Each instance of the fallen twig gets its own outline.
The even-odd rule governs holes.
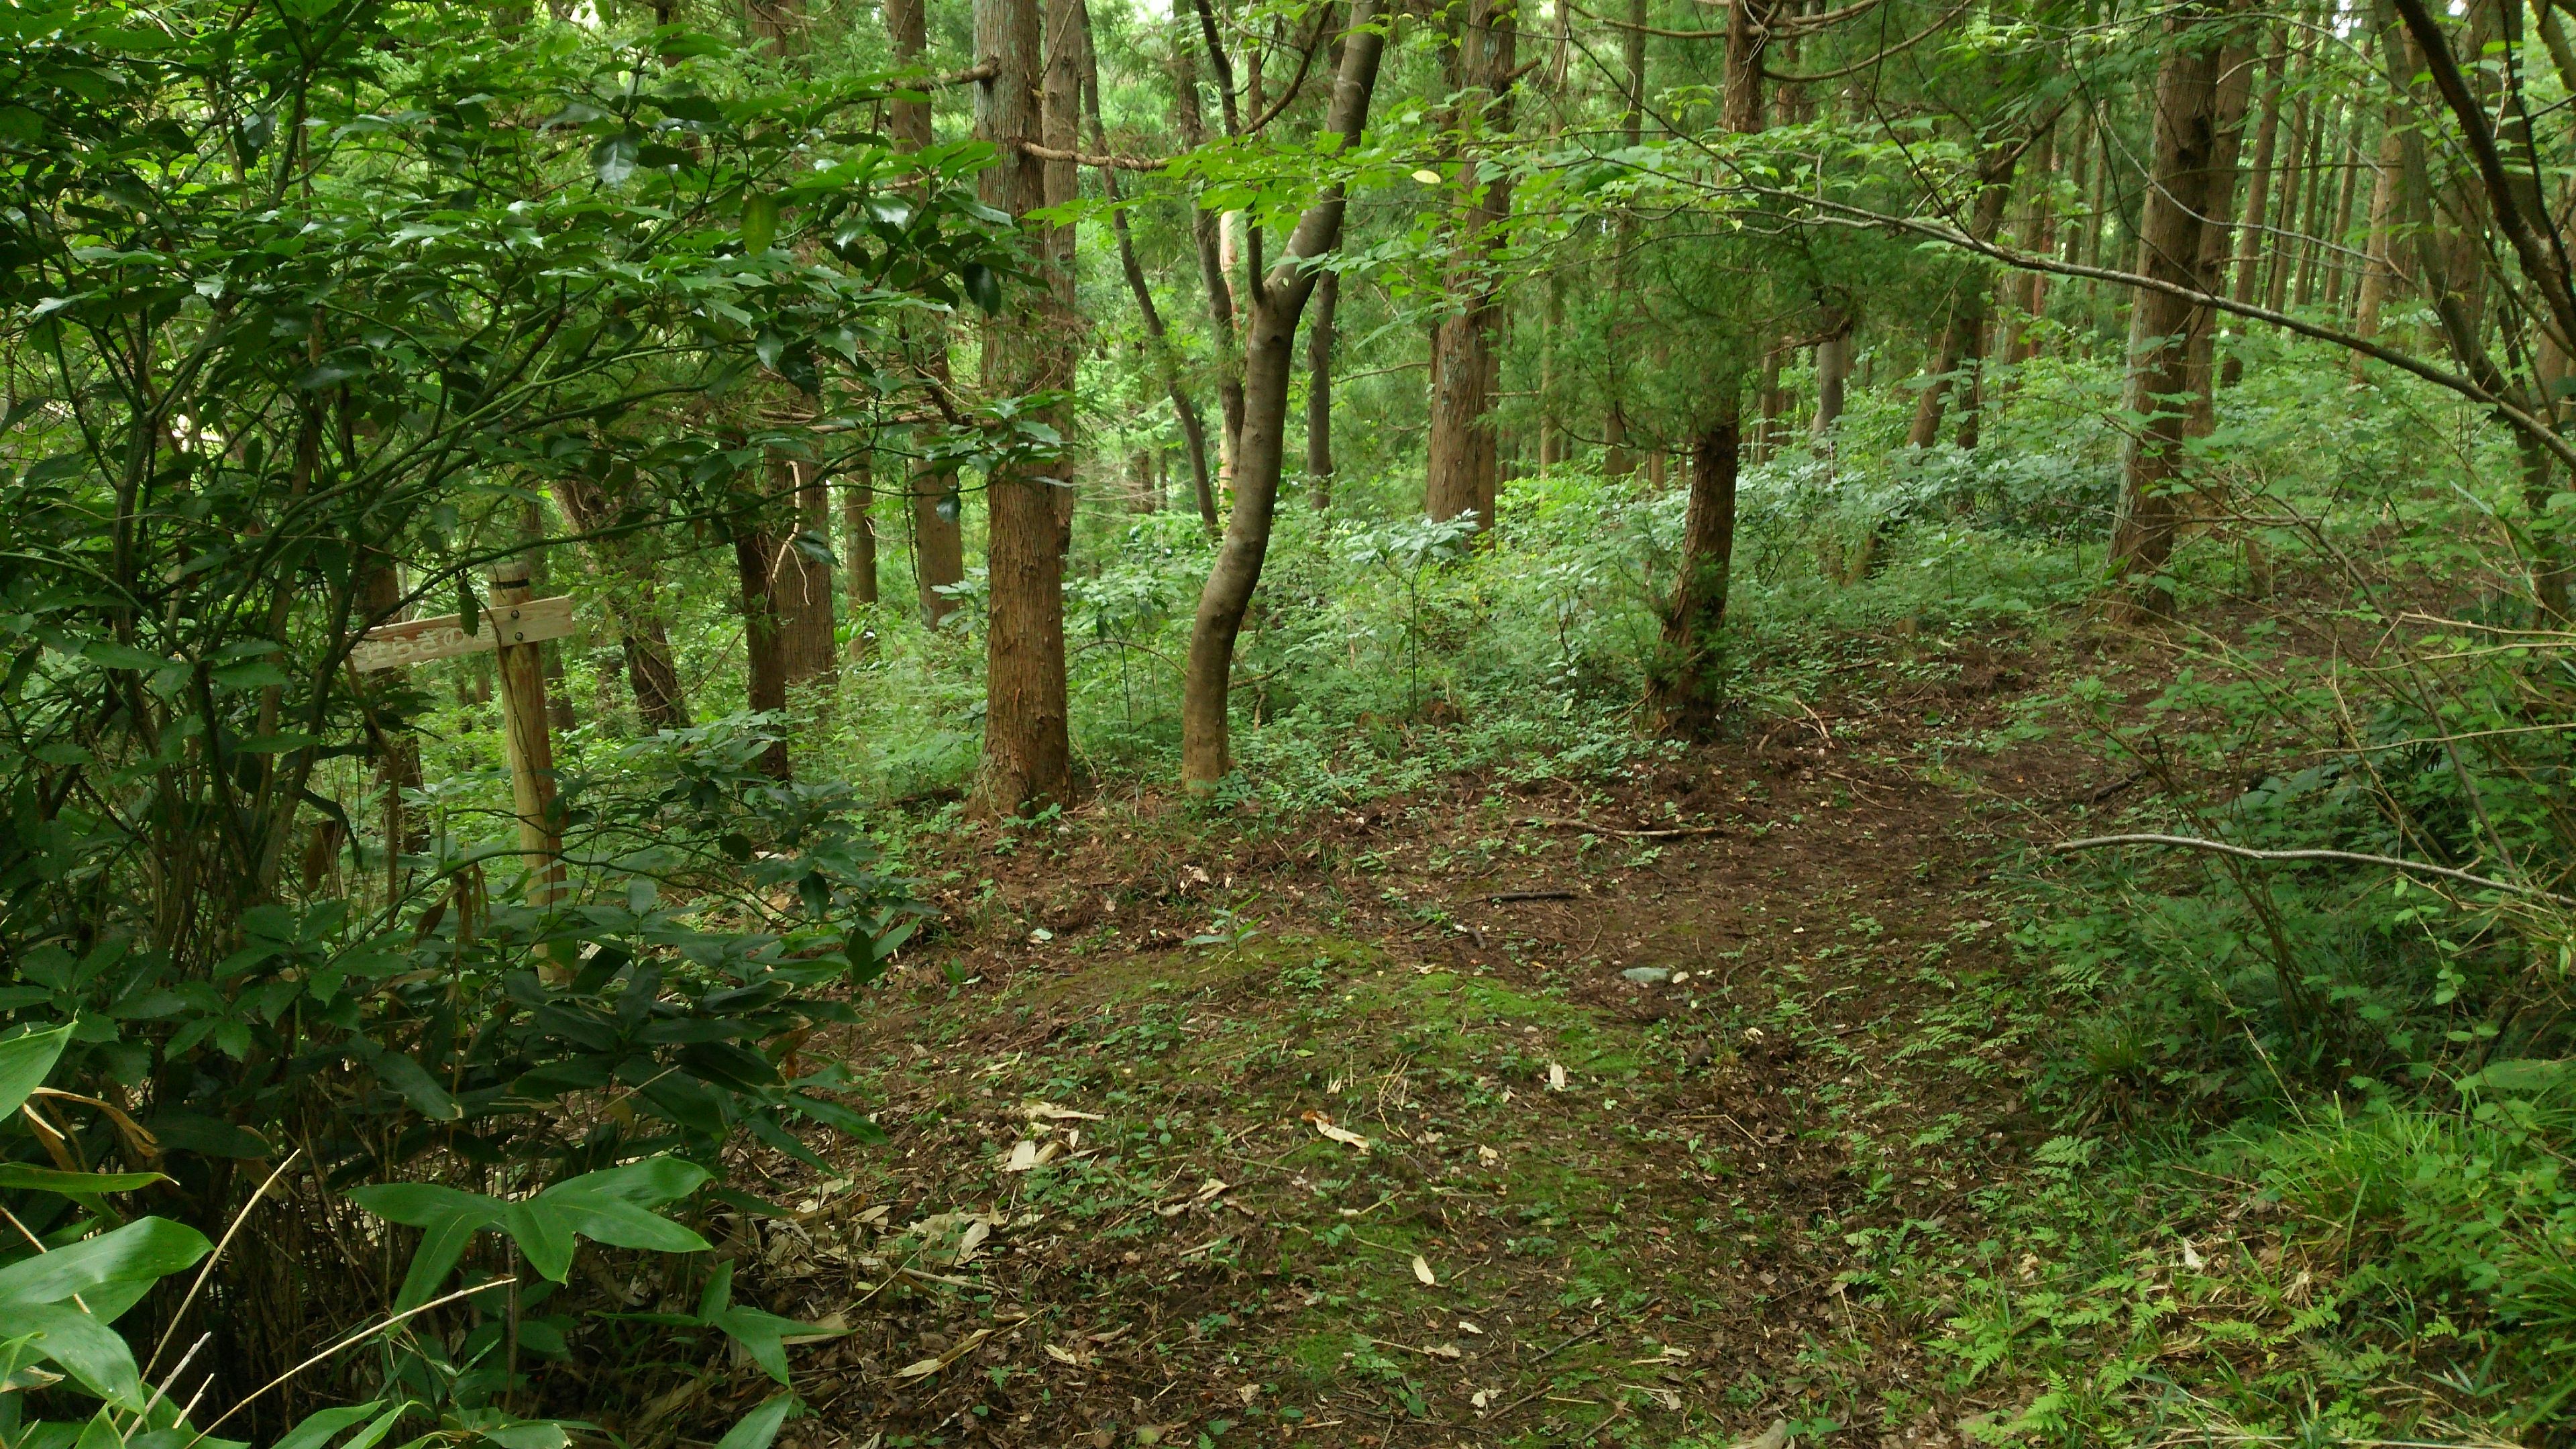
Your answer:
[[[1499,903],[1580,899],[1580,893],[1571,890],[1555,889],[1508,891],[1477,898],[1476,903]]]
[[[2449,867],[2374,854],[2325,849],[2263,850],[2202,838],[2161,834],[2129,834],[2085,838],[2050,845],[2051,853],[2064,854],[2082,850],[2129,845],[2151,845],[2190,849],[2258,861],[2324,861],[2376,865],[2405,872],[2441,877],[2477,887],[2539,898],[2563,905],[2576,906],[2576,899],[2532,886],[2493,879]]]

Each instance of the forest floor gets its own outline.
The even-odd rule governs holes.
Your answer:
[[[829,1055],[846,1056],[892,1143],[846,1150],[846,1183],[783,1176],[775,1188],[800,1215],[757,1225],[764,1269],[744,1279],[770,1307],[850,1329],[799,1353],[797,1387],[817,1413],[789,1429],[792,1444],[1238,1445],[1736,1444],[1783,1421],[1803,1443],[1963,1445],[1962,1421],[2014,1405],[1944,1388],[1949,1365],[1925,1349],[1941,1310],[1880,1281],[1907,1234],[1976,1242],[1979,1191],[2009,1178],[2047,1135],[2022,1098],[2032,1021],[2015,986],[2005,870],[2127,784],[2076,731],[2031,728],[2062,658],[2012,638],[1955,645],[1890,637],[1849,643],[1868,668],[1816,664],[1817,695],[1714,743],[1600,780],[1460,775],[1443,798],[1398,797],[1291,821],[1209,813],[1154,796],[1100,799],[1043,828],[945,838],[921,866],[944,917]]]

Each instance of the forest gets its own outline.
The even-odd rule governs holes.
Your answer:
[[[2576,1446],[2576,0],[0,0],[0,1449],[891,1449],[938,1445],[1971,1449],[1983,1445]]]

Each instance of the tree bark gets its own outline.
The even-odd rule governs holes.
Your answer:
[[[1344,187],[1336,182],[1301,216],[1278,263],[1249,288],[1252,305],[1244,352],[1246,423],[1226,532],[1197,608],[1184,675],[1182,778],[1193,789],[1210,789],[1231,770],[1229,718],[1233,648],[1264,563],[1282,464],[1283,435],[1296,325],[1318,278],[1306,263],[1333,250],[1339,240],[1346,203]],[[1355,2],[1324,126],[1344,149],[1356,142],[1365,123],[1383,49],[1378,0]]]
[[[1332,369],[1339,284],[1339,274],[1328,271],[1319,280],[1313,304],[1314,314],[1308,325],[1306,360],[1308,386],[1306,404],[1306,468],[1310,481],[1312,505],[1320,511],[1331,507],[1334,466],[1332,443]]]
[[[1720,702],[1712,672],[1728,597],[1740,459],[1740,408],[1732,398],[1722,405],[1720,417],[1699,431],[1694,440],[1679,582],[1663,619],[1661,668],[1653,681],[1654,705],[1666,729],[1702,735],[1715,721]]]
[[[918,605],[924,620],[935,629],[955,607],[954,599],[938,591],[958,585],[963,580],[962,507],[954,470],[917,459],[909,469],[910,529]],[[883,9],[893,60],[899,70],[919,67],[926,48],[926,0],[884,0]],[[934,139],[929,101],[897,97],[889,102],[888,135],[894,149],[901,154],[918,153]],[[920,355],[918,365],[934,384],[945,388],[950,378],[948,339],[945,324],[929,323],[907,341]],[[940,505],[942,500],[951,500],[944,517]]]
[[[746,646],[746,705],[754,712],[774,713],[785,710],[787,699],[786,673],[781,653],[779,621],[772,593],[778,544],[776,535],[759,524],[757,509],[744,512],[731,521],[731,536],[736,562]],[[788,751],[784,739],[772,742],[757,761],[762,773],[781,780],[792,776]]]
[[[2282,31],[2272,30],[2265,61],[2265,81],[2251,170],[2246,184],[2245,215],[2238,232],[2231,297],[2241,305],[2253,305],[2260,290],[2269,219],[2275,157],[2280,125],[2280,96],[2287,69],[2286,43]],[[2219,387],[2234,387],[2242,377],[2243,357],[2232,350],[2220,366]]]
[[[2170,558],[2179,513],[2168,489],[2179,468],[2189,418],[2193,305],[2162,290],[2139,289],[2133,299],[2127,405],[2130,412],[2145,416],[2144,428],[2125,450],[2122,493],[2111,545],[2111,574],[2122,592],[2114,607],[2125,616],[2170,615],[2173,599],[2161,576]],[[2204,227],[2216,196],[2222,58],[2214,8],[2195,2],[2172,13],[2166,22],[2169,49],[2161,64],[2154,93],[2151,182],[2141,215],[2138,271],[2148,278],[2206,291]]]
[[[1851,367],[1853,320],[1844,308],[1828,302],[1823,309],[1824,330],[1816,345],[1817,404],[1809,431],[1817,447],[1825,447],[1844,406],[1846,384]]]
[[[1500,290],[1492,265],[1511,206],[1508,180],[1480,176],[1479,145],[1488,135],[1508,132],[1516,42],[1513,0],[1467,0],[1455,48],[1458,102],[1454,126],[1461,201],[1449,270],[1450,309],[1437,324],[1432,351],[1431,413],[1426,468],[1426,513],[1437,520],[1474,513],[1480,532],[1493,529],[1499,481],[1497,442],[1490,416],[1499,379]]]
[[[2395,278],[2390,251],[2390,230],[2395,206],[2397,177],[2402,161],[2400,136],[2392,129],[2382,135],[2377,152],[2365,254],[2365,270],[2356,299],[2354,335],[2367,340],[2378,336],[2382,313]],[[2357,354],[2354,361],[2357,370],[2361,362]]]
[[[1920,394],[1908,437],[1909,446],[1918,450],[1931,447],[1938,438],[1946,403],[1960,368],[1974,346],[1980,351],[1992,281],[1985,267],[1971,264],[1968,275],[1961,280],[1934,358],[1933,368]],[[2000,227],[2010,194],[2013,174],[2021,149],[2017,143],[2006,141],[1988,147],[1979,171],[1979,187],[1970,209],[1969,234],[1978,242],[1990,242]]]
[[[2232,245],[2243,133],[2252,95],[2255,56],[2248,45],[2232,40],[2221,52],[2216,104],[2216,138],[2212,149],[2208,190],[2203,210],[2198,274],[2211,292],[2223,291]],[[2191,436],[2208,437],[2215,429],[2216,309],[2204,306],[2192,308],[2187,360],[2192,396],[2188,428]]]
[[[978,92],[978,133],[999,151],[999,161],[978,176],[984,204],[1021,219],[1044,291],[988,320],[983,351],[984,383],[988,396],[1020,396],[1072,387],[1079,327],[1072,308],[1072,227],[1027,222],[1028,213],[1075,198],[1075,162],[1043,160],[1028,149],[1032,144],[1069,155],[1079,142],[1081,0],[1049,0],[1042,24],[1039,0],[976,0],[976,55],[994,71]],[[1004,817],[1071,800],[1069,712],[1063,626],[1062,575],[1071,515],[1070,450],[1049,458],[1022,453],[996,462],[987,471],[989,613],[985,739],[974,804]],[[1061,434],[1072,422],[1059,406],[1045,415]]]
[[[772,604],[777,620],[780,664],[788,687],[803,686],[830,674],[837,664],[834,636],[834,583],[829,555],[831,521],[828,488],[814,464],[774,457],[770,462],[773,487],[788,493],[793,506],[793,532],[778,545],[773,561]]]

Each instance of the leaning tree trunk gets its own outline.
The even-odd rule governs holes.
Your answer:
[[[1122,273],[1137,304],[1148,351],[1173,408],[1193,476],[1194,494],[1203,524],[1213,534],[1218,526],[1204,421],[1183,380],[1180,365],[1134,245],[1129,220],[1122,205],[1116,168],[1102,168],[1101,173]],[[1086,7],[1083,13],[1082,54],[1085,75],[1083,93],[1096,150],[1106,155],[1110,149],[1099,106],[1097,57]]]
[[[914,573],[919,607],[925,621],[936,628],[957,605],[944,590],[956,587],[964,578],[960,496],[955,469],[920,460],[912,466],[908,489]],[[884,0],[884,17],[895,67],[908,70],[921,65],[926,45],[926,0]],[[933,141],[932,109],[927,98],[912,100],[898,95],[888,104],[888,136],[899,154],[917,153]],[[908,339],[921,369],[935,385],[945,388],[950,380],[948,337],[944,323],[921,323]],[[926,195],[925,188],[915,187],[916,198]]]
[[[2121,497],[2111,545],[2111,573],[2122,594],[2114,607],[2125,616],[2168,616],[2173,604],[2165,578],[2180,514],[2170,489],[2180,469],[2191,401],[2190,340],[2195,320],[2193,303],[2160,289],[2139,288],[2133,300],[2128,409],[2148,420],[2125,450]],[[2203,221],[2212,211],[2220,122],[2221,41],[2216,10],[2197,0],[2166,21],[2173,45],[2161,65],[2154,94],[2152,176],[2140,220],[2140,274],[2193,291],[2205,291]]]
[[[1283,256],[1267,274],[1252,277],[1244,356],[1245,421],[1227,528],[1195,615],[1184,676],[1182,777],[1191,789],[1211,789],[1231,769],[1229,717],[1233,648],[1264,563],[1281,472],[1284,429],[1297,323],[1318,278],[1308,264],[1337,246],[1345,209],[1345,188],[1336,182],[1300,217]],[[1384,42],[1378,3],[1356,3],[1324,126],[1342,149],[1354,144],[1365,122]]]
[[[1027,214],[1074,199],[1074,161],[1040,159],[1032,145],[1069,159],[1078,144],[1080,0],[1051,0],[1042,26],[1038,0],[978,0],[975,11],[976,52],[996,67],[978,106],[979,129],[1001,158],[978,178],[984,203],[1014,216],[1032,241],[1043,291],[1032,303],[1010,307],[988,322],[982,356],[987,395],[1000,397],[1071,389],[1077,352],[1072,299],[1072,227],[1065,224],[1030,224]],[[1070,517],[1069,455],[1021,455],[996,462],[987,472],[989,598],[986,719],[976,805],[1004,817],[1071,799],[1069,712],[1063,627],[1062,576]],[[1059,407],[1044,418],[1062,433],[1071,421]],[[1050,51],[1041,41],[1048,32],[1059,41]]]
[[[1426,467],[1426,513],[1434,520],[1473,514],[1481,531],[1493,529],[1499,481],[1497,439],[1490,419],[1498,382],[1502,303],[1493,263],[1510,210],[1510,186],[1502,176],[1482,177],[1481,152],[1486,135],[1508,132],[1516,36],[1511,0],[1468,0],[1456,45],[1457,101],[1454,127],[1462,201],[1449,268],[1450,309],[1437,323],[1432,350],[1431,412]]]

